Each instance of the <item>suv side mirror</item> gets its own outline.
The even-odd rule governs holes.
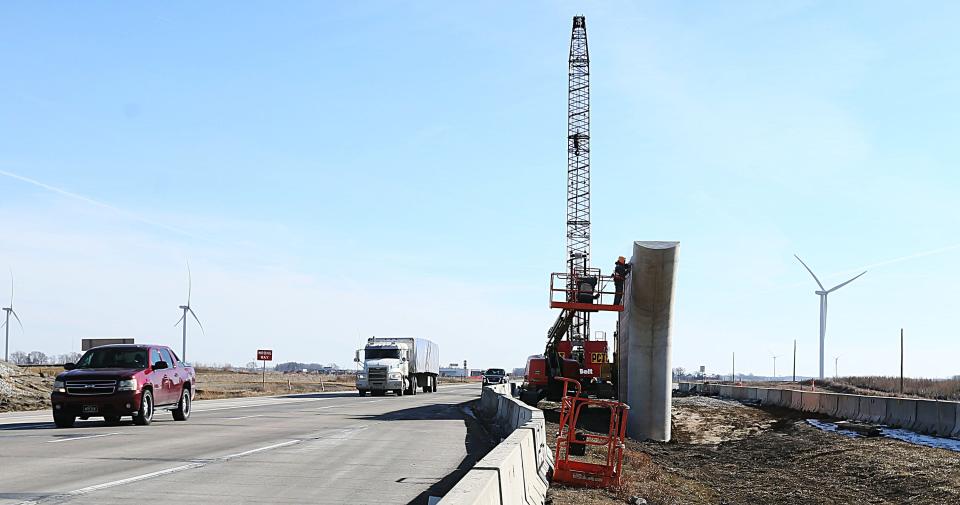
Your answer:
[[[161,370],[169,368],[169,366],[166,362],[161,360],[155,363],[152,368],[155,370]]]
[[[65,363],[63,366],[64,369],[68,371],[76,368],[76,364],[74,363]]]

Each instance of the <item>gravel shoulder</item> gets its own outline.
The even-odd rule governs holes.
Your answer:
[[[625,458],[624,485],[620,490],[586,490],[554,486],[551,490],[552,503],[582,505],[628,503],[636,496],[652,504],[931,504],[960,503],[960,453],[920,446],[886,438],[853,438],[815,428],[806,422],[807,415],[786,409],[754,407],[716,398],[692,396],[673,398],[673,441],[666,443],[628,441]],[[551,431],[555,432],[557,413],[555,405],[543,404]],[[600,418],[594,424],[603,425]]]

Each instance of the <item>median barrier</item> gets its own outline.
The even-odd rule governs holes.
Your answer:
[[[938,413],[939,425],[936,434],[937,436],[948,437],[955,431],[958,423],[957,412],[960,403],[949,401],[938,401]]]
[[[956,408],[955,419],[956,419],[955,423],[955,427],[949,436],[956,438],[960,438],[960,402],[955,404]]]
[[[689,393],[691,389],[691,383],[685,382],[679,382],[678,387],[678,391],[682,393]]]
[[[819,406],[817,412],[832,417],[836,417],[838,408],[838,395],[833,393],[819,393]]]
[[[761,404],[767,406],[779,406],[781,401],[782,391],[779,389],[771,389],[766,389],[765,397],[761,399]]]
[[[819,401],[820,393],[809,391],[801,391],[801,410],[810,413],[816,413],[819,409]]]
[[[901,398],[887,398],[887,413],[886,418],[881,422],[897,428],[913,429],[917,417],[917,400]]]
[[[914,424],[914,429],[919,432],[932,435],[943,436],[950,436],[956,430],[957,410],[957,402],[930,400],[917,400],[917,405],[916,420]]]
[[[859,415],[858,420],[876,423],[886,423],[889,401],[894,399],[893,398],[874,396],[860,396],[860,402]]]
[[[860,403],[859,397],[855,395],[842,394],[838,394],[838,403],[835,417],[848,420],[854,420],[858,419]]]
[[[746,400],[750,401],[754,401],[758,400],[759,390],[761,388],[751,387],[749,388],[744,388],[746,391]]]
[[[507,436],[471,469],[438,503],[445,505],[465,505],[544,504],[553,468],[552,454],[546,443],[546,428],[542,410],[528,406],[512,397],[507,385],[495,385],[483,387],[480,403],[480,414],[493,422],[495,429]]]
[[[780,390],[780,401],[778,404],[778,406],[786,408],[791,408],[792,399],[795,392],[796,391],[786,389]]]
[[[939,426],[939,414],[937,400],[916,400],[915,422],[913,424],[913,429],[921,433],[930,434],[936,434]]]
[[[719,388],[719,395],[724,397],[733,398],[734,396],[734,386],[722,385]]]
[[[803,411],[802,404],[802,391],[793,390],[791,396],[791,401],[790,408],[799,411]]]
[[[769,389],[765,388],[756,388],[756,400],[762,405],[766,403],[768,395]]]

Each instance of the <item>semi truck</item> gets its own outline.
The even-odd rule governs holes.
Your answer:
[[[368,392],[373,396],[382,396],[391,390],[398,396],[417,394],[418,387],[425,393],[436,392],[439,372],[439,347],[433,342],[424,338],[401,337],[370,337],[363,350],[363,360],[360,359],[360,350],[356,352],[355,361],[362,364],[362,370],[357,374],[356,385],[359,395],[364,397]]]

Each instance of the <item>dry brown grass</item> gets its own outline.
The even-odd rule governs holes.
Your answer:
[[[885,376],[852,376],[824,381],[822,384],[829,389],[856,394],[885,395],[899,395],[900,389],[900,378]],[[942,379],[904,378],[904,395],[941,400],[960,400],[960,379]]]

